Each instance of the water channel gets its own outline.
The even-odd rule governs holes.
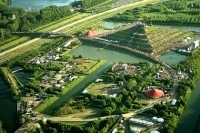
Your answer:
[[[0,121],[2,121],[3,125],[3,127],[6,131],[8,133],[13,133],[15,126],[15,119],[17,115],[16,108],[16,103],[12,98],[10,92],[7,90],[9,89],[5,82],[4,83],[3,77],[0,76]]]
[[[54,5],[59,6],[63,6],[71,4],[69,3],[76,1],[74,0],[12,0],[12,3],[9,5],[12,7],[21,7],[23,8],[27,11],[31,10],[36,9],[38,10],[48,6]]]

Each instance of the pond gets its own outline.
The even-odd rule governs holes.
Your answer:
[[[40,10],[41,9],[48,6],[54,5],[59,6],[63,6],[71,4],[69,3],[76,1],[74,0],[12,0],[12,4],[11,2],[10,7],[21,7],[25,9],[27,11],[34,9]]]
[[[9,89],[5,82],[4,83],[3,77],[0,76],[0,121],[2,121],[3,125],[3,127],[6,131],[8,133],[13,133],[15,126],[16,118],[17,114],[16,109],[17,111],[16,107],[17,105],[16,103],[12,98],[10,92],[8,91]]]
[[[107,29],[110,29],[111,30],[121,26],[127,23],[117,22],[105,21],[100,25],[103,27]]]

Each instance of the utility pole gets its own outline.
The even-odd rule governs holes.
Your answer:
[[[4,40],[4,33],[2,27],[1,30],[1,36]]]

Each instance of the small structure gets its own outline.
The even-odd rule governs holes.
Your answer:
[[[89,37],[93,37],[99,34],[95,31],[93,30],[88,31],[85,35],[85,36]]]
[[[162,118],[157,118],[157,122],[162,123],[164,122],[164,119]]]
[[[131,132],[136,133],[140,133],[141,131],[141,129],[136,127],[132,127],[134,128],[131,128]]]
[[[102,82],[103,82],[103,79],[97,79],[96,78],[95,83]]]
[[[86,89],[81,93],[84,94],[88,93],[87,89]]]
[[[136,118],[131,118],[130,120],[129,118],[129,122],[133,123],[140,124],[147,126],[151,126],[155,124],[153,122],[149,122],[145,120],[135,119]]]
[[[161,133],[159,131],[153,130],[149,133]]]
[[[154,98],[158,98],[162,96],[164,96],[164,92],[162,90],[156,89],[150,89],[146,91],[145,94],[149,97]]]
[[[121,69],[123,70],[127,70],[128,66],[128,64],[122,64]]]
[[[115,98],[117,95],[117,94],[113,94],[108,96],[111,98]]]
[[[175,99],[173,99],[171,103],[172,107],[173,106],[176,104],[177,100]]]

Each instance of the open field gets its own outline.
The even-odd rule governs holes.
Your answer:
[[[76,21],[85,17],[89,16],[91,14],[85,13],[77,13],[73,15],[62,19],[55,22],[53,22],[49,24],[48,25],[50,26],[45,26],[45,28],[42,28],[38,27],[40,28],[39,31],[40,32],[46,32],[51,30],[55,30],[55,29],[70,23],[71,22]],[[37,31],[37,29],[33,30],[36,31]]]
[[[116,94],[120,93],[122,89],[120,89],[122,88],[116,85],[117,84],[109,83],[92,83],[87,89],[90,94],[97,95],[109,95]]]
[[[76,59],[72,62],[77,64],[75,70],[79,72],[87,73],[87,72],[91,70],[89,69],[93,69],[91,68],[96,67],[94,66],[101,62],[101,60],[92,60],[80,58],[78,58]]]

